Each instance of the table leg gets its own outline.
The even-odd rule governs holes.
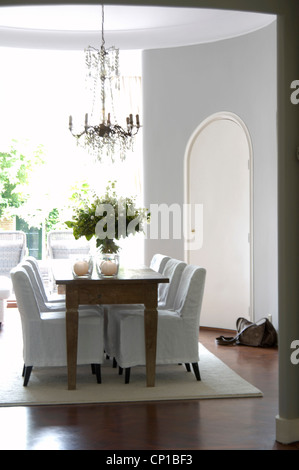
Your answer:
[[[148,387],[155,387],[156,357],[157,333],[158,312],[157,311],[157,290],[156,285],[152,292],[147,292],[144,313],[144,320],[145,342],[146,364],[146,378]]]
[[[75,390],[76,388],[77,357],[78,331],[78,304],[77,299],[76,292],[68,292],[66,289],[66,339],[67,357],[68,379],[68,390]]]

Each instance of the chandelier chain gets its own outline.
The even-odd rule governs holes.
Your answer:
[[[103,48],[105,44],[104,33],[104,5],[102,5],[102,46]]]

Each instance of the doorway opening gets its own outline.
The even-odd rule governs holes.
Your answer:
[[[253,153],[250,135],[244,122],[235,114],[228,112],[220,112],[210,116],[199,125],[190,138],[185,153],[185,203],[192,209],[187,212],[192,215],[197,204],[202,206],[202,227],[194,227],[194,214],[186,221],[187,233],[187,241],[185,245],[185,262],[204,266],[207,270],[207,276],[204,301],[202,306],[201,325],[220,328],[235,329],[236,319],[240,316],[253,319],[253,234],[252,179]],[[191,243],[199,228],[202,232],[202,242],[199,248]]]

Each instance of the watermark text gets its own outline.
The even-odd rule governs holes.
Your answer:
[[[120,201],[118,207],[118,211],[116,215],[113,205],[107,204],[101,204],[97,207],[95,215],[101,217],[96,226],[96,237],[102,240],[106,238],[111,239],[119,238],[139,232],[140,225],[141,223],[146,239],[175,240],[183,240],[187,250],[197,250],[201,248],[203,244],[203,204],[186,204],[180,205],[175,203],[170,205],[164,204],[151,204],[149,209],[150,219],[150,223],[144,223],[141,217],[135,217],[127,224],[127,215],[135,215],[126,208],[125,201]]]
[[[297,105],[299,102],[299,80],[292,80],[290,88],[295,90],[291,93],[290,99],[292,104]]]

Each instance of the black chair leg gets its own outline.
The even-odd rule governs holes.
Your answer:
[[[191,372],[190,364],[189,363],[185,363],[186,370],[189,372]]]
[[[91,370],[93,375],[96,375],[97,383],[101,383],[101,365],[99,364],[93,364],[95,363],[91,364]]]
[[[200,381],[201,379],[198,363],[196,362],[194,363],[192,363],[192,367],[197,380]]]
[[[130,380],[130,370],[131,370],[130,368],[126,368],[125,371],[125,384],[128,384]]]
[[[101,384],[101,365],[99,364],[94,364],[94,368],[97,381],[98,384]]]
[[[125,368],[125,382],[126,384],[129,383],[130,379],[130,368]],[[119,366],[119,375],[122,375],[123,373],[123,368]]]
[[[113,358],[113,368],[116,368],[117,366],[117,362],[115,358]]]
[[[33,366],[28,366],[24,365],[23,371],[22,375],[24,378],[23,386],[27,386],[28,383],[30,378],[31,373]]]

